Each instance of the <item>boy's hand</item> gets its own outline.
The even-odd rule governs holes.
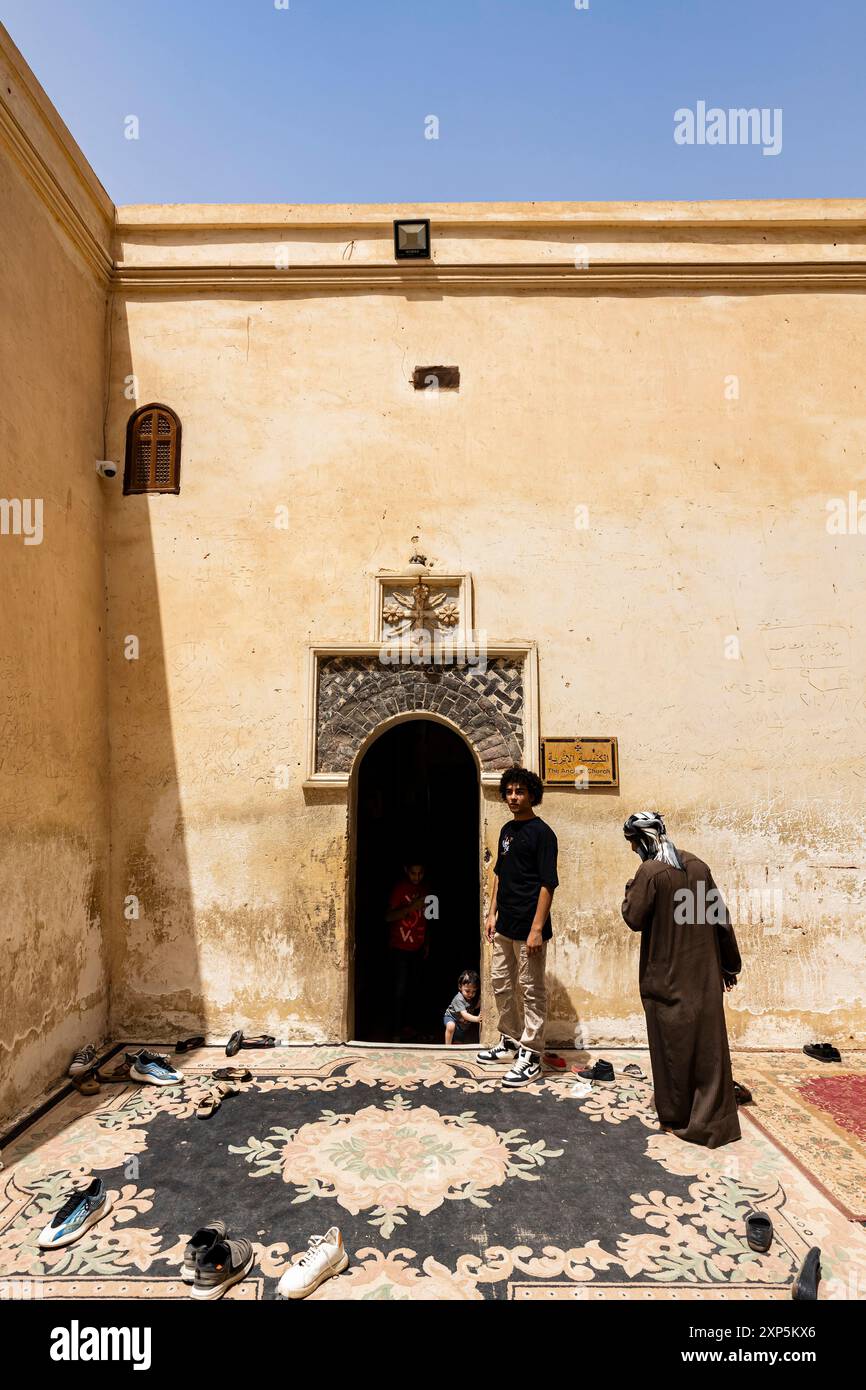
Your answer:
[[[534,954],[541,950],[543,943],[542,928],[533,926],[530,930],[526,943],[527,954]]]

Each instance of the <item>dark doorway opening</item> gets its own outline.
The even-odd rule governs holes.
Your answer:
[[[461,737],[437,721],[421,718],[400,722],[378,738],[364,755],[358,774],[356,809],[354,946],[354,1037],[361,1041],[393,1041],[395,1037],[394,991],[397,953],[391,946],[391,929],[385,918],[393,888],[405,877],[406,856],[425,865],[424,894],[434,896],[438,917],[425,912],[424,933],[428,955],[417,957],[401,1035],[404,1042],[444,1042],[443,1014],[457,990],[457,978],[463,969],[479,970],[480,946],[479,818],[480,802],[478,773],[473,757]]]

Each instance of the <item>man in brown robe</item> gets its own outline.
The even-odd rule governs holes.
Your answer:
[[[641,932],[639,987],[646,1018],[657,1114],[661,1126],[685,1141],[714,1148],[741,1138],[724,1013],[724,990],[732,988],[741,969],[741,959],[730,918],[707,865],[693,854],[678,850],[667,837],[663,820],[658,812],[641,812],[625,821],[624,834],[643,861],[626,887],[621,915],[632,930]]]

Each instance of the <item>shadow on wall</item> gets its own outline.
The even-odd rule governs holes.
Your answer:
[[[168,1043],[186,1034],[207,1032],[197,936],[172,722],[169,673],[176,658],[167,645],[150,516],[159,514],[162,538],[176,541],[179,528],[171,525],[172,512],[180,523],[182,495],[123,495],[123,466],[127,421],[137,406],[159,399],[178,409],[170,386],[158,395],[162,383],[136,382],[146,394],[128,400],[129,382],[135,382],[125,303],[119,298],[114,304],[107,409],[107,447],[121,467],[110,494],[107,526],[108,654],[111,823],[110,901],[107,933],[111,983],[110,1031],[115,1039]]]

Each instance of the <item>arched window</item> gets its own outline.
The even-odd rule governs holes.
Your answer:
[[[179,418],[169,407],[156,403],[151,403],[138,409],[129,419],[127,430],[124,483],[124,494],[155,493],[180,493],[181,424]]]

